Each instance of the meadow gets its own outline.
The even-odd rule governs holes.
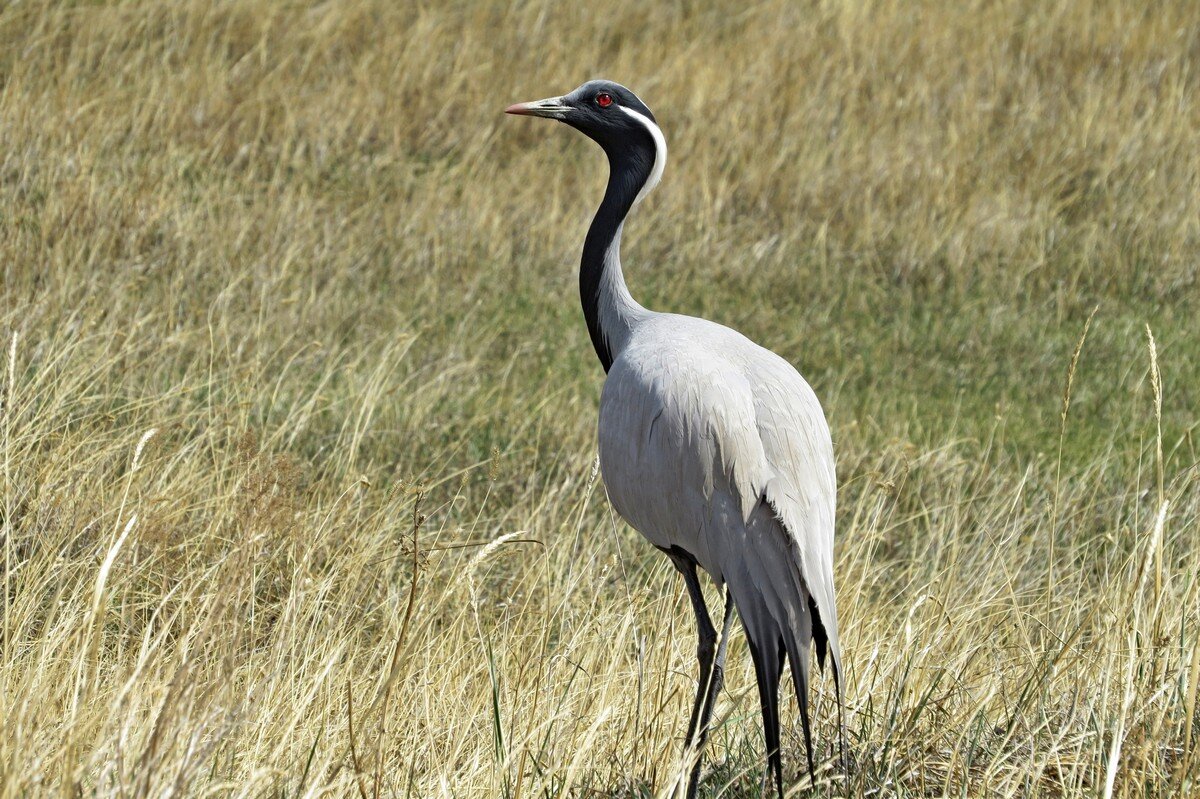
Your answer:
[[[736,328],[794,362],[821,396],[833,433],[839,476],[837,591],[849,686],[850,772],[835,767],[832,681],[817,679],[818,784],[809,785],[792,691],[784,688],[784,761],[793,796],[1171,797],[1200,791],[1200,480],[1196,443],[1200,409],[1200,5],[1190,1],[680,0],[673,2],[132,0],[116,2],[22,1],[0,8],[0,602],[0,797],[669,797],[675,784],[695,669],[693,624],[684,586],[667,561],[612,513],[596,470],[595,413],[602,380],[577,304],[577,255],[608,170],[594,144],[554,123],[504,117],[507,104],[562,93],[595,76],[626,83],[655,111],[671,150],[663,181],[626,226],[624,260],[632,292],[647,307],[703,315]],[[740,630],[733,637],[702,796],[758,797],[764,757],[753,672]]]

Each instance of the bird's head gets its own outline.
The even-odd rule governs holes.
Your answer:
[[[646,123],[658,127],[651,111],[636,95],[624,86],[608,80],[592,80],[565,95],[511,105],[505,111],[509,114],[542,117],[561,121],[579,130],[594,140],[607,150],[609,146],[651,135]]]
[[[652,112],[634,93],[622,85],[606,80],[591,80],[565,95],[511,105],[505,111],[509,114],[542,117],[561,121],[580,131],[598,143],[605,151],[614,165],[618,163],[629,165],[641,190],[638,194],[639,201],[658,181],[666,161],[666,143]]]

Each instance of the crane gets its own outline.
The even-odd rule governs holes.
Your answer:
[[[815,772],[808,703],[812,645],[822,671],[828,653],[835,685],[841,748],[844,755],[843,677],[834,594],[833,551],[836,480],[831,434],[815,392],[789,362],[728,327],[703,319],[648,310],[633,299],[625,283],[619,254],[626,215],[660,182],[667,155],[666,141],[651,110],[629,89],[608,80],[592,80],[565,95],[509,106],[505,113],[556,119],[584,133],[602,147],[610,162],[607,188],[584,241],[579,278],[580,296],[591,341],[606,374],[600,401],[598,429],[600,469],[610,501],[618,514],[669,558],[683,578],[697,622],[699,681],[687,731],[685,755],[692,758],[687,787],[688,799],[695,797],[711,714],[723,682],[728,637],[735,607],[744,629],[755,671],[767,752],[767,772],[783,797],[778,690],[785,662],[789,662],[798,701],[810,778]],[[719,639],[697,575],[697,566],[724,588],[724,606]]]

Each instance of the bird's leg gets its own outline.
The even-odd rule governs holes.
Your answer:
[[[701,755],[705,746],[711,717],[719,694],[723,686],[725,659],[734,606],[728,589],[726,589],[723,623],[706,689],[703,676],[698,690],[706,692],[704,699],[701,703],[698,696],[699,720],[692,719],[695,730],[697,757],[689,778],[688,797],[695,797],[697,790],[701,767]],[[694,734],[689,731],[689,742]]]
[[[709,685],[708,692],[699,726],[706,735],[709,720],[715,707],[717,697],[723,686],[724,672],[724,667],[727,651],[727,646],[734,608],[729,591],[726,588],[723,621]]]
[[[695,761],[690,774],[687,795],[688,799],[693,799],[696,793],[704,743],[706,736],[708,715],[705,710],[712,683],[712,668],[716,652],[717,632],[713,626],[696,572],[694,560],[674,552],[668,552],[676,567],[683,575],[696,618],[698,637],[697,656],[699,667],[697,693],[689,721],[685,752],[694,757]]]

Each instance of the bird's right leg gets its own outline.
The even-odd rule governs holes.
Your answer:
[[[687,794],[688,799],[694,799],[697,791],[703,749],[707,734],[708,713],[705,706],[709,703],[717,641],[717,632],[712,623],[697,575],[695,562],[691,557],[677,551],[668,551],[666,553],[683,576],[697,621],[698,640],[697,657],[699,664],[699,675],[696,696],[689,721],[685,751],[696,758],[690,773]]]

